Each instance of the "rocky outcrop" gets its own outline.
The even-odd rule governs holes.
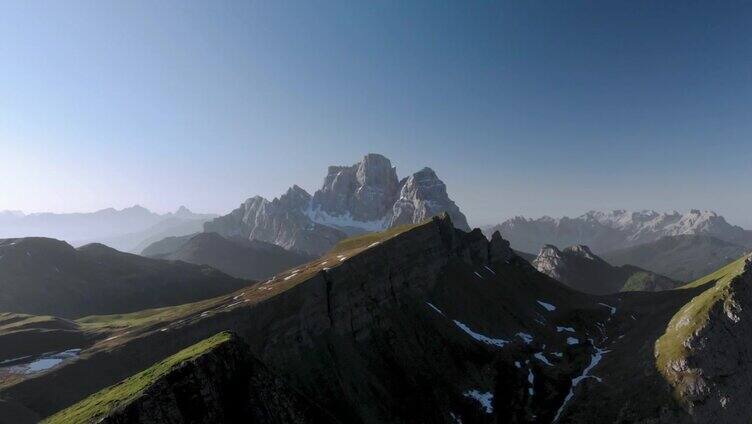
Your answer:
[[[204,224],[204,232],[214,232],[229,238],[237,237],[268,242],[290,250],[297,250],[313,254],[319,254],[329,249],[340,240],[348,236],[345,232],[334,227],[323,225],[312,221],[306,213],[311,199],[310,195],[298,186],[293,186],[283,195],[271,201],[258,196],[249,199],[238,208],[227,215]]]
[[[540,251],[537,257],[532,263],[537,270],[563,283],[568,284],[567,279],[569,272],[568,265],[563,253],[555,246],[551,245],[545,245]]]
[[[544,217],[537,219],[516,217],[497,225],[484,228],[484,233],[489,234],[497,230],[517,249],[524,251],[536,251],[545,244],[564,246],[579,244],[589,245],[595,252],[607,252],[653,242],[662,237],[693,234],[712,236],[724,241],[752,248],[752,232],[730,224],[723,217],[712,211],[692,210],[684,214],[676,212],[660,213],[653,211],[632,212],[623,210],[615,210],[610,212],[592,211],[575,218],[558,218]]]
[[[410,176],[403,182],[398,200],[394,204],[390,221],[391,226],[420,222],[441,212],[447,212],[457,228],[467,231],[470,229],[465,217],[453,201],[448,196],[445,185],[430,168],[423,168],[422,170]]]
[[[396,170],[388,159],[383,156],[375,154],[367,154],[360,163],[348,167],[340,166],[330,166],[322,188],[314,194],[311,204],[312,210],[319,211],[334,217],[349,216],[353,221],[364,222],[381,221],[389,214],[394,203],[399,189],[399,183]]]
[[[692,301],[695,306],[691,310],[702,309],[701,303],[707,307],[707,317],[703,317],[704,322],[685,339],[673,341],[683,346],[683,354],[669,362],[663,371],[673,385],[679,398],[685,403],[696,422],[707,423],[749,423],[750,411],[749,397],[752,392],[752,316],[752,259],[746,258],[742,272],[725,284],[722,280]],[[671,324],[678,327],[694,325],[695,321],[680,312]],[[682,310],[690,310],[689,304]]]
[[[489,252],[489,260],[493,262],[501,261],[506,262],[516,255],[512,249],[511,249],[509,241],[503,239],[500,233],[496,230],[492,235],[488,248]]]
[[[673,288],[679,283],[670,279],[630,265],[614,267],[593,253],[587,246],[581,245],[570,246],[561,251],[555,246],[546,244],[532,264],[537,270],[577,290],[593,294],[605,294],[614,293],[625,290],[657,290]]]
[[[400,182],[395,169],[387,158],[376,154],[367,154],[360,163],[349,166],[330,166],[321,189],[312,196],[298,186],[294,186],[283,195],[271,201],[258,196],[249,199],[229,214],[206,223],[203,228],[207,232],[215,232],[226,237],[241,237],[269,242],[289,249],[298,250],[315,255],[320,255],[348,236],[381,230],[407,223],[416,223],[443,212],[448,212],[459,229],[470,230],[466,219],[457,206],[448,196],[445,184],[427,167]]]

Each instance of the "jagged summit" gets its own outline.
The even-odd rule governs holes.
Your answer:
[[[658,212],[650,210],[634,211],[619,210],[605,211],[590,211],[576,218],[563,217],[559,218],[544,217],[536,219],[516,217],[497,225],[484,228],[486,235],[498,229],[511,243],[514,248],[524,251],[537,251],[543,244],[553,244],[559,246],[566,246],[578,244],[588,245],[594,252],[605,252],[653,242],[663,237],[694,234],[712,236],[725,241],[747,247],[752,247],[752,232],[728,223],[724,217],[713,211],[703,211],[693,209],[683,214],[675,211],[667,212]]]
[[[613,266],[593,253],[587,245],[574,245],[561,250],[553,245],[544,245],[535,259],[532,263],[537,270],[573,288],[587,293],[598,294],[606,294],[629,290],[650,290],[655,291],[673,288],[679,283],[659,274],[653,273],[631,265],[619,266]]]
[[[594,260],[601,260],[601,258],[597,257],[590,249],[588,246],[582,245],[575,245],[565,248],[564,251],[566,253],[576,255],[585,259]]]
[[[280,197],[269,201],[259,196],[248,199],[240,207],[229,214],[206,223],[203,229],[208,232],[216,232],[227,237],[241,237],[266,241],[290,249],[300,250],[312,254],[321,254],[347,236],[382,230],[403,224],[416,223],[443,212],[448,212],[457,228],[469,230],[466,218],[447,194],[446,186],[431,168],[425,168],[401,180],[388,158],[378,154],[370,153],[357,163],[350,166],[329,166],[321,188],[311,195],[296,184]]]
[[[347,216],[355,222],[371,222],[378,221],[383,223],[384,216],[388,214],[396,198],[399,183],[396,170],[391,164],[390,160],[379,154],[368,154],[358,163],[348,167],[342,166],[335,166],[329,167],[328,174],[325,178],[321,189],[314,194],[310,209],[316,214],[324,214],[330,217],[338,217]]]

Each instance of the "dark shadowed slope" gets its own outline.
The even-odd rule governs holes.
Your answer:
[[[299,252],[292,252],[272,244],[255,240],[239,239],[227,239],[216,233],[201,233],[188,236],[169,238],[148,246],[141,254],[153,258],[179,260],[191,263],[211,266],[235,277],[260,280],[314,259],[312,256]]]
[[[41,419],[222,330],[234,331],[249,344],[252,353],[290,385],[343,423],[416,422],[551,422],[557,415],[560,422],[613,422],[623,413],[652,418],[664,407],[665,415],[680,423],[685,415],[664,388],[666,383],[653,365],[651,345],[680,306],[697,293],[696,289],[665,296],[656,293],[626,293],[605,298],[580,294],[536,271],[531,265],[514,254],[498,233],[488,242],[478,230],[468,233],[456,230],[447,217],[346,240],[324,257],[232,294],[189,305],[125,315],[87,319],[86,324],[120,329],[118,334],[83,351],[79,359],[37,377],[13,384],[0,392],[9,406],[26,408]],[[629,372],[629,378],[614,380],[610,373]],[[640,403],[625,405],[626,392]],[[641,373],[633,373],[635,366],[648,366]]]
[[[131,312],[147,308],[179,304],[219,295],[241,287],[248,283],[229,276],[209,267],[177,262],[156,260],[120,252],[99,244],[92,244],[75,249],[65,242],[44,238],[21,238],[0,240],[0,311],[45,315],[54,315],[68,318],[96,314]]]
[[[629,265],[619,266],[613,266],[591,252],[587,246],[577,245],[560,250],[554,246],[548,245],[542,248],[537,258],[532,262],[536,269],[565,284],[572,288],[583,292],[601,295],[623,291],[632,291],[641,290],[656,291],[669,289],[677,287],[680,283],[664,276]]]
[[[597,345],[602,338],[598,323],[609,321],[610,309],[600,300],[573,291],[542,274],[512,252],[507,243],[497,235],[489,242],[477,230],[467,234],[454,228],[448,217],[347,240],[327,256],[225,297],[156,312],[95,319],[102,325],[122,326],[121,336],[83,351],[80,359],[33,379],[20,382],[0,392],[1,396],[44,417],[224,329],[234,331],[245,340],[258,358],[295,388],[342,422],[452,422],[453,415],[469,423],[513,419],[532,421],[534,416],[551,421],[570,390],[571,379],[585,370]]]
[[[536,422],[582,423],[621,422],[687,423],[694,413],[703,422],[741,422],[752,413],[742,394],[746,383],[724,384],[725,370],[715,371],[711,364],[735,364],[744,357],[752,332],[746,315],[752,292],[745,289],[752,271],[741,264],[683,288],[658,292],[632,292],[600,297],[578,293],[540,273],[512,252],[508,244],[496,234],[489,243],[478,231],[466,233],[455,229],[446,217],[415,225],[410,225],[346,240],[326,256],[234,293],[201,302],[125,315],[93,317],[78,321],[80,326],[112,329],[118,333],[83,350],[78,357],[46,373],[17,382],[0,390],[0,412],[22,410],[41,419],[225,329],[236,332],[249,346],[254,355],[289,385],[340,421],[351,423],[415,422],[447,423]],[[154,399],[164,399],[171,389],[154,392]],[[674,389],[701,397],[674,396]],[[688,408],[699,399],[709,399],[700,406]],[[703,343],[694,343],[693,334],[703,336]],[[740,378],[746,378],[746,367],[740,366]]]
[[[614,251],[603,254],[604,259],[615,265],[631,264],[683,281],[691,281],[708,274],[735,260],[746,253],[750,249],[709,236],[699,235],[683,235],[677,236],[664,237],[654,242]]]
[[[107,424],[186,422],[197,423],[221,423],[250,422],[262,424],[283,423],[296,424],[333,422],[334,420],[306,398],[290,388],[251,354],[247,345],[235,335],[228,333],[220,333],[189,347],[137,374],[97,393],[77,404],[44,421],[49,424],[87,423],[92,422]]]

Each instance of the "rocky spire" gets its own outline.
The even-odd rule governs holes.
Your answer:
[[[465,216],[448,196],[446,186],[431,168],[426,167],[405,179],[402,185],[399,198],[393,208],[393,216],[389,226],[394,226],[421,221],[442,212],[447,212],[454,223],[455,227],[466,231],[470,229]]]

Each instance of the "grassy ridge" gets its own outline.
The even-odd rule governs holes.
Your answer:
[[[330,254],[335,254],[366,247],[377,242],[382,242],[386,240],[418,226],[424,224],[429,221],[425,221],[417,224],[407,224],[395,227],[379,232],[369,233],[352,237],[342,240],[334,246],[330,252]]]
[[[189,347],[169,357],[145,370],[126,379],[117,384],[104,389],[69,407],[45,419],[42,423],[53,424],[92,423],[97,421],[114,409],[126,404],[136,398],[148,388],[153,383],[168,373],[175,367],[186,361],[194,359],[231,339],[232,335],[227,332],[222,332]]]
[[[708,275],[683,286],[678,289],[694,288],[713,283],[711,286],[682,307],[673,317],[669,323],[665,332],[656,342],[655,347],[656,357],[656,364],[659,370],[670,382],[674,382],[668,371],[668,365],[672,362],[685,357],[688,352],[683,342],[705,326],[709,317],[709,311],[717,302],[725,300],[728,296],[731,282],[743,272],[748,255],[739,259]]]
[[[53,316],[43,315],[34,315],[10,313],[0,313],[0,332],[6,332],[25,328],[31,326],[39,326],[43,327],[48,324],[55,324],[64,321]]]
[[[144,310],[131,313],[106,315],[92,315],[81,318],[75,321],[83,328],[90,330],[114,330],[151,325],[182,318],[186,316],[212,307],[223,299],[227,299],[228,295],[223,295],[218,297],[186,304]]]

